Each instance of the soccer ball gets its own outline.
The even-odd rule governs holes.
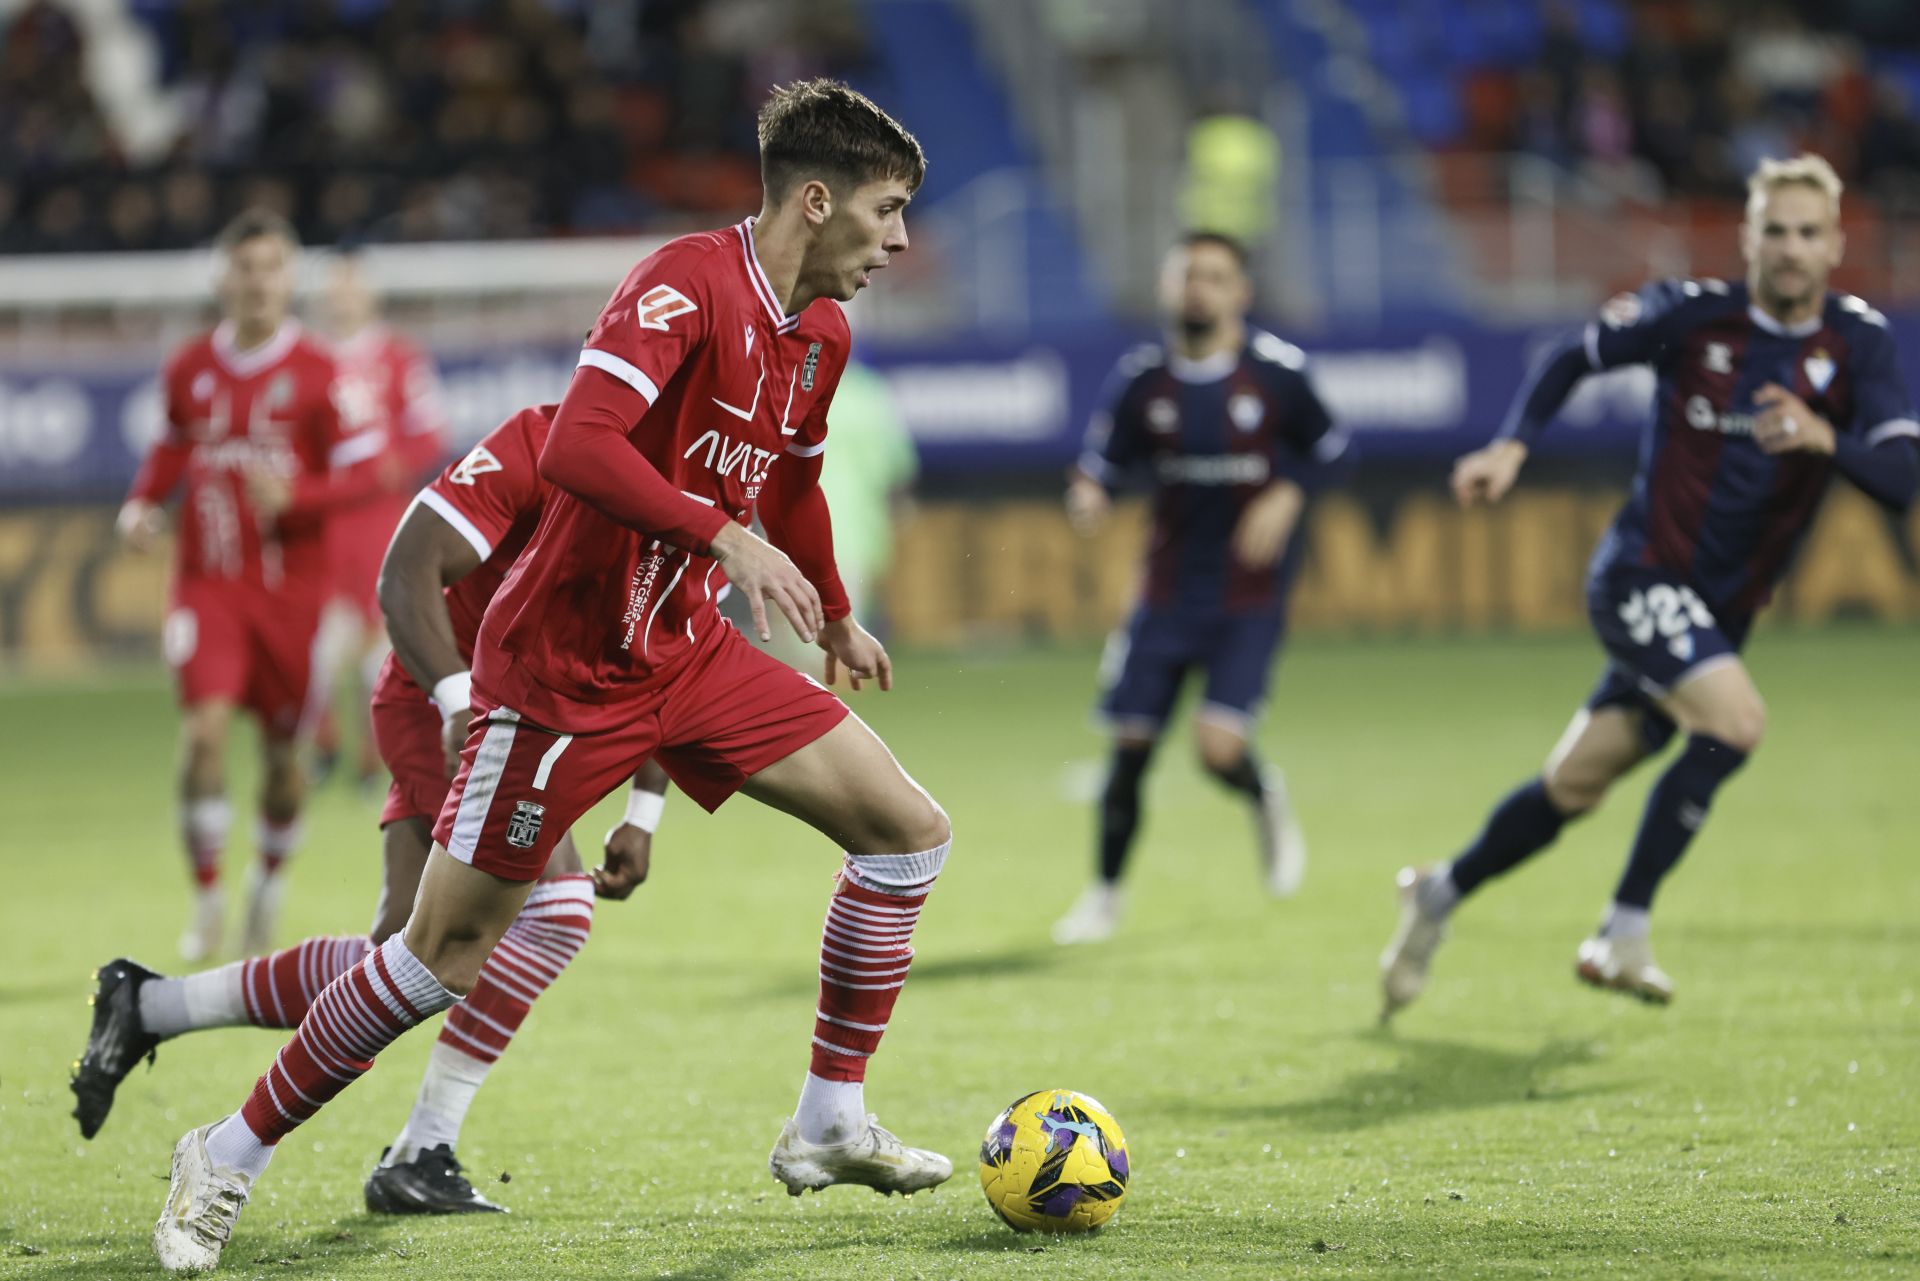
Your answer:
[[[1117,1122],[1097,1100],[1071,1090],[1057,1089],[1030,1093],[1010,1105],[989,1126],[980,1150],[980,1176],[986,1200],[1000,1218],[1016,1231],[1083,1232],[1100,1227],[1113,1215],[1126,1193],[1131,1168],[1125,1138]]]

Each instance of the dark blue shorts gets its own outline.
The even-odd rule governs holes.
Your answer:
[[[1585,704],[1590,710],[1611,706],[1642,710],[1645,742],[1650,752],[1658,751],[1671,739],[1676,727],[1656,703],[1687,678],[1739,654],[1752,625],[1752,615],[1717,617],[1693,589],[1664,570],[1634,566],[1613,566],[1589,577],[1587,599],[1589,618],[1611,662]]]
[[[1110,637],[1101,670],[1103,692],[1099,707],[1104,718],[1115,727],[1157,731],[1168,719],[1189,670],[1197,667],[1206,671],[1202,713],[1241,723],[1255,718],[1264,700],[1273,660],[1286,630],[1284,611],[1245,615],[1216,614],[1199,617],[1141,607]]]

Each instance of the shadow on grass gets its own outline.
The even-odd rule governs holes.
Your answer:
[[[222,1272],[270,1269],[275,1276],[335,1276],[343,1267],[368,1265],[385,1256],[401,1267],[412,1253],[402,1243],[413,1224],[397,1219],[358,1215],[304,1232],[275,1233],[271,1246],[256,1233],[250,1240],[244,1222],[222,1260]],[[0,1259],[19,1264],[17,1271],[0,1273],[33,1281],[99,1281],[110,1277],[160,1275],[147,1230],[121,1239],[92,1238],[44,1248],[40,1254],[8,1256],[8,1243],[0,1239]],[[60,1257],[70,1252],[93,1255],[75,1260]]]
[[[1624,1088],[1624,1081],[1569,1088],[1556,1086],[1551,1079],[1557,1071],[1590,1063],[1597,1057],[1590,1041],[1555,1039],[1532,1051],[1516,1052],[1445,1040],[1404,1038],[1373,1030],[1352,1039],[1396,1051],[1400,1057],[1393,1066],[1355,1071],[1320,1097],[1268,1104],[1219,1098],[1168,1100],[1170,1110],[1224,1117],[1258,1116],[1292,1122],[1307,1130],[1326,1132],[1353,1131],[1397,1122],[1422,1114],[1537,1102],[1556,1103]]]
[[[966,981],[1024,976],[1054,968],[1060,963],[1061,949],[1050,945],[1030,946],[998,952],[926,956],[917,958],[912,967],[908,984],[915,987],[959,980]],[[795,977],[755,989],[744,1000],[787,1000],[804,998],[818,989],[812,970],[803,977]]]

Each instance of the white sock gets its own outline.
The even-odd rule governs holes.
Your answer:
[[[1627,939],[1633,938],[1644,939],[1650,935],[1650,909],[1615,902],[1611,904],[1601,928],[1601,933],[1604,937]]]
[[[139,1014],[143,1030],[158,1037],[171,1037],[187,1031],[226,1026],[244,1025],[250,1022],[242,994],[242,974],[245,962],[237,962],[184,977],[151,979],[141,985],[139,992]]]
[[[826,1080],[811,1073],[806,1075],[795,1116],[800,1139],[815,1145],[830,1145],[849,1142],[865,1130],[865,1116],[863,1083]]]
[[[1414,895],[1416,905],[1422,914],[1430,919],[1444,920],[1458,903],[1460,896],[1451,876],[1451,867],[1441,869],[1436,875],[1421,878],[1415,882]]]
[[[391,1166],[413,1161],[422,1151],[442,1145],[456,1147],[464,1119],[492,1065],[444,1043],[436,1040],[410,1116],[382,1163]]]
[[[267,1166],[274,1152],[274,1146],[262,1143],[252,1131],[242,1116],[236,1112],[215,1126],[208,1135],[206,1145],[209,1157],[216,1167],[239,1170],[256,1182]]]

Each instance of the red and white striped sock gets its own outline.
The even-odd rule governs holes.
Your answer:
[[[232,819],[231,806],[223,795],[186,799],[181,814],[183,844],[197,885],[203,889],[211,888],[219,882],[221,860]]]
[[[182,977],[149,979],[139,989],[142,1030],[157,1036],[170,1037],[188,1031],[239,1025],[273,1028],[295,1028],[326,985],[364,958],[372,945],[366,936],[314,937],[267,956],[245,960]]]
[[[858,1136],[864,1125],[863,1082],[868,1061],[877,1050],[914,957],[910,942],[921,908],[950,848],[951,841],[935,849],[911,855],[848,855],[830,903],[823,933],[819,996],[809,1069],[796,1115],[801,1139],[811,1143],[840,1143]]]
[[[209,1136],[208,1148],[217,1165],[233,1166],[257,1178],[274,1146],[370,1068],[376,1055],[408,1029],[455,1003],[456,999],[406,947],[403,934],[395,934],[325,988],[237,1114]]]
[[[407,1123],[389,1150],[386,1164],[410,1162],[420,1151],[441,1145],[456,1146],[464,1119],[491,1066],[505,1051],[537,997],[551,985],[585,945],[591,929],[594,901],[591,878],[578,874],[536,884],[523,907],[492,952],[469,995],[448,1012]]]

